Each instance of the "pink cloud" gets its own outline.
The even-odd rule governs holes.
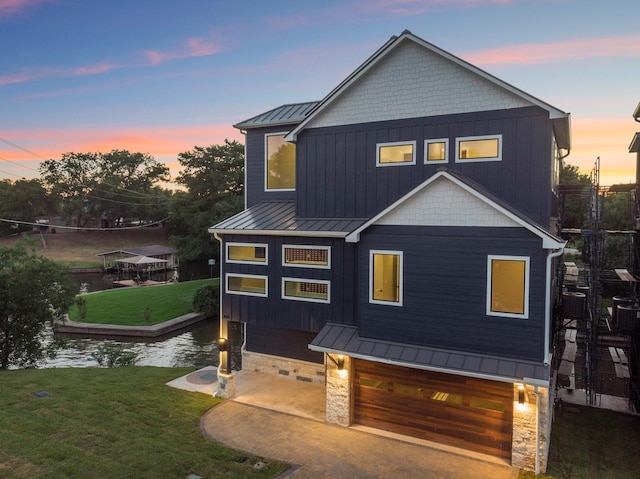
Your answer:
[[[461,56],[473,64],[485,65],[508,64],[534,64],[555,63],[563,61],[602,57],[632,57],[640,55],[640,35],[631,35],[622,37],[570,40],[565,42],[528,44],[507,46],[476,52],[470,52]]]
[[[0,0],[0,17],[7,17],[13,15],[18,14],[28,9],[36,6],[43,3],[52,3],[52,0]]]
[[[76,68],[70,72],[72,76],[77,76],[94,75],[108,72],[119,67],[111,63],[103,62],[98,64],[84,66]]]
[[[218,45],[201,37],[194,37],[188,39],[186,43],[183,47],[174,50],[166,51],[148,50],[144,52],[144,54],[150,65],[156,65],[177,59],[186,58],[206,56],[212,55],[221,51],[221,47]]]

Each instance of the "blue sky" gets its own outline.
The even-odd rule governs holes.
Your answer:
[[[3,52],[0,63],[0,178],[35,177],[40,162],[67,152],[109,151],[116,148],[148,153],[178,172],[177,153],[244,137],[230,125],[282,104],[321,99],[390,37],[407,30],[572,115],[573,150],[567,160],[587,173],[601,157],[601,185],[635,181],[635,157],[627,152],[633,135],[640,127],[630,116],[640,100],[640,2],[633,0],[592,1],[588,0],[378,0],[314,1],[124,0],[0,0],[0,44]]]

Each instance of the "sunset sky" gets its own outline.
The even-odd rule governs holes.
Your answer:
[[[397,0],[249,1],[193,0],[0,0],[0,178],[15,179],[37,177],[39,162],[70,152],[107,152],[115,148],[147,153],[171,167],[174,177],[179,170],[177,155],[195,147],[222,143],[226,139],[244,140],[231,125],[282,104],[321,99],[390,37],[408,29],[416,35],[572,115],[573,150],[567,160],[587,174],[601,157],[601,185],[635,182],[635,157],[627,151],[634,134],[640,127],[631,116],[640,99],[640,2],[633,0]]]

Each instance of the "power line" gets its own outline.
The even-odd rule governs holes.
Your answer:
[[[134,229],[140,229],[158,225],[168,220],[171,217],[166,217],[162,219],[148,224],[136,226],[125,227],[103,228],[83,227],[67,226],[43,224],[34,222],[30,222],[17,220],[13,220],[5,218],[0,218],[0,222],[7,222],[13,224],[20,224],[40,227],[45,226],[60,229],[88,231],[120,231]]]

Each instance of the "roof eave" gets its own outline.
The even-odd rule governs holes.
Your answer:
[[[209,234],[228,235],[239,235],[273,236],[306,237],[346,238],[351,232],[333,231],[310,231],[288,230],[250,230],[238,229],[216,228],[212,227],[208,229]]]
[[[636,153],[640,152],[640,132],[636,132],[629,147],[629,153]]]

